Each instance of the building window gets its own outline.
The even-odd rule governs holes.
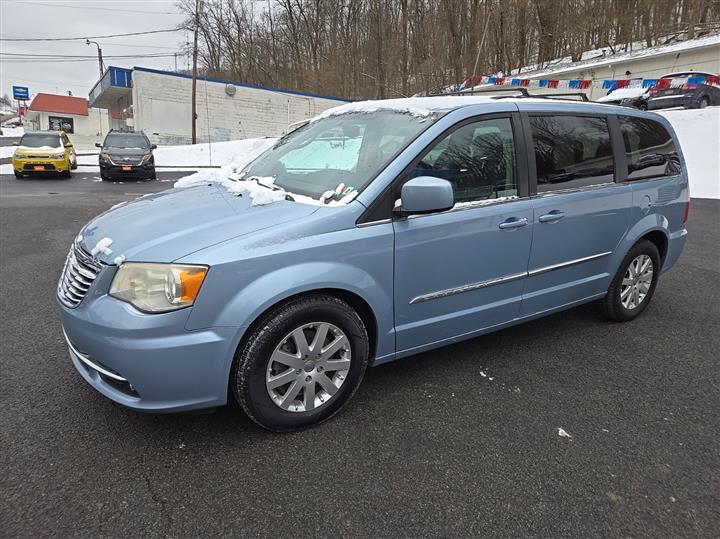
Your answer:
[[[64,117],[49,116],[49,130],[58,131],[63,131],[70,134],[74,133],[74,121],[72,118]]]

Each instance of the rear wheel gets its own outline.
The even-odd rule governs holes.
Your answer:
[[[657,247],[651,242],[646,240],[641,240],[628,253],[622,263],[601,303],[604,314],[613,321],[624,322],[633,320],[643,312],[649,303],[655,290],[659,276],[661,262]]]
[[[111,178],[103,172],[100,173],[101,179],[103,181],[112,181],[112,178]]]
[[[17,180],[18,179],[22,179],[24,176],[21,172],[15,171],[14,170],[14,174]]]
[[[346,302],[332,296],[320,295],[295,299],[274,309],[257,324],[242,348],[238,350],[232,371],[231,386],[237,400],[249,417],[264,428],[277,432],[298,430],[317,424],[334,416],[354,394],[362,379],[367,365],[369,350],[367,331],[360,317]]]
[[[699,108],[706,108],[710,103],[709,98],[706,96],[704,96],[700,99],[699,104]]]

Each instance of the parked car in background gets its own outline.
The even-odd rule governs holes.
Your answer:
[[[285,136],[238,174],[241,180],[209,181],[144,197],[105,212],[83,227],[70,249],[56,293],[72,364],[84,379],[103,395],[130,408],[152,412],[189,410],[223,405],[233,397],[256,423],[275,432],[305,428],[334,416],[356,392],[367,366],[382,364],[597,300],[610,321],[634,321],[649,304],[661,274],[673,266],[683,250],[690,199],[686,167],[672,125],[662,116],[627,108],[557,100],[454,96],[353,103],[328,111]]]
[[[96,143],[96,147],[101,148],[99,156],[99,163],[102,180],[149,179],[155,179],[156,175],[153,151],[158,146],[151,144],[144,132],[132,132],[111,130],[107,135],[103,143]]]
[[[643,88],[621,88],[613,90],[606,95],[597,99],[597,102],[606,104],[610,104],[635,108],[642,110],[647,110],[647,100],[649,96],[647,89]]]
[[[26,132],[16,144],[17,147],[13,153],[12,162],[16,178],[32,175],[49,175],[60,174],[70,177],[72,170],[77,168],[77,158],[74,145],[63,131]]]
[[[720,78],[717,74],[690,71],[686,72],[671,73],[660,78],[657,85],[649,90],[647,102],[647,110],[653,110],[677,107],[692,108],[701,108],[720,105]],[[681,84],[677,85],[672,84],[673,79],[688,79]]]

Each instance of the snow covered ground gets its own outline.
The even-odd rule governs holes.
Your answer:
[[[3,127],[1,128],[3,133],[1,136],[4,137],[21,137],[24,133],[24,127]]]
[[[671,122],[679,138],[687,166],[690,183],[690,193],[692,198],[720,198],[720,107],[710,107],[703,109],[657,111]]]

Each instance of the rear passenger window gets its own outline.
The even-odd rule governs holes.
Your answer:
[[[539,193],[584,187],[614,182],[614,163],[607,118],[596,117],[564,116],[531,116],[530,118],[536,163],[537,179],[537,189]]]
[[[446,179],[452,184],[456,203],[517,197],[518,193],[512,125],[509,118],[498,118],[473,122],[459,127],[432,147],[411,173],[410,177],[424,176],[428,175]]]
[[[677,150],[670,135],[660,123],[650,119],[621,116],[619,120],[624,143],[627,166],[627,180],[632,181],[655,177],[673,176],[680,173],[680,162]]]

